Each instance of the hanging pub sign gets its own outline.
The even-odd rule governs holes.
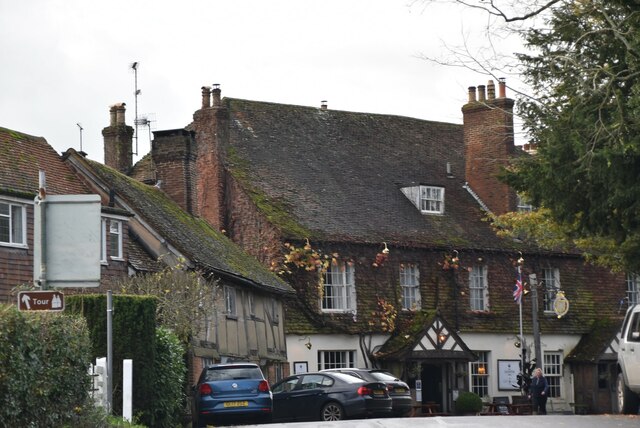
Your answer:
[[[563,291],[558,291],[555,299],[553,305],[554,311],[558,318],[561,318],[568,313],[569,307],[569,301],[565,296]]]

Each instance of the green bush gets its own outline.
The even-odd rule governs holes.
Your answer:
[[[87,372],[90,361],[90,341],[86,323],[84,319],[63,314],[19,312],[15,306],[0,305],[0,427],[47,427],[62,426],[72,420],[87,406],[90,383],[90,378]]]
[[[159,327],[156,332],[156,350],[155,373],[153,381],[153,386],[155,397],[149,410],[150,418],[149,425],[155,427],[174,427],[179,426],[182,420],[185,396],[184,389],[187,371],[184,358],[184,349],[177,335],[165,328]]]
[[[154,370],[156,325],[155,320],[156,298],[145,296],[113,295],[113,400],[113,414],[122,415],[122,359],[133,359],[133,410],[141,423],[149,425],[155,394],[153,385],[156,374]],[[91,358],[107,357],[107,328],[106,315],[107,299],[106,295],[77,295],[65,297],[66,311],[82,314],[86,318],[93,347]]]
[[[468,391],[464,391],[459,394],[455,407],[458,414],[479,413],[482,409],[483,405],[482,400],[479,395]]]

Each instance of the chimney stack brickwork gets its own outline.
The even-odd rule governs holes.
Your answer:
[[[506,167],[514,154],[515,150],[513,128],[513,109],[514,101],[506,97],[503,79],[499,84],[499,97],[495,99],[495,86],[492,80],[488,82],[488,100],[485,96],[485,89],[483,85],[478,86],[479,92],[478,101],[475,101],[475,90],[469,89],[469,102],[462,107],[464,127],[465,173],[466,181],[471,188],[489,208],[493,213],[499,215],[516,209],[516,194],[510,187],[499,181],[497,177],[502,167]]]
[[[195,200],[195,210],[194,214],[205,218],[215,227],[220,230],[225,229],[226,225],[225,200],[225,193],[226,179],[222,157],[223,149],[222,145],[227,140],[228,134],[227,130],[228,116],[227,110],[223,107],[221,99],[221,91],[217,84],[211,91],[212,99],[211,107],[206,107],[203,102],[203,107],[194,113],[191,128],[193,130],[196,143],[196,154],[195,167],[197,172],[194,186]]]
[[[154,132],[154,139],[152,145],[151,153],[156,173],[156,179],[161,189],[185,211],[194,214],[196,205],[196,196],[195,192],[196,174],[195,166],[196,156],[195,143],[192,132],[182,129],[162,131]]]
[[[125,103],[120,103],[110,107],[110,126],[104,128],[102,131],[104,142],[104,164],[126,174],[131,170],[133,160],[132,145],[132,139],[134,132],[134,128],[125,124],[125,115],[126,107]]]

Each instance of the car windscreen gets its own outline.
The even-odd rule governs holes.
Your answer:
[[[369,373],[378,380],[381,381],[385,382],[389,382],[398,381],[398,378],[388,373],[384,372],[373,371]]]
[[[264,379],[261,371],[258,367],[246,366],[239,366],[237,367],[220,367],[208,368],[205,375],[205,381],[209,382],[216,381],[250,379]]]

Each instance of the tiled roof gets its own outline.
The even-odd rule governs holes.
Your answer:
[[[580,342],[576,346],[566,358],[566,362],[581,362],[596,363],[605,357],[604,352],[615,337],[619,331],[622,323],[621,319],[600,318],[595,320],[594,324],[591,330],[581,338]]]
[[[248,281],[256,286],[265,288],[273,292],[292,293],[292,288],[262,265],[254,258],[248,255],[224,235],[213,228],[205,221],[185,212],[160,189],[141,183],[97,162],[86,160],[92,171],[136,212],[172,245],[201,268]]]
[[[140,244],[135,237],[131,237],[127,242],[128,263],[138,272],[145,272],[150,273],[161,272],[165,266],[162,262],[153,259],[145,249]]]
[[[36,137],[0,127],[0,193],[19,195],[23,197],[35,197],[39,187],[39,170],[45,170],[47,194],[85,194],[90,193],[74,173],[61,159],[60,155],[41,137]]]
[[[355,242],[384,242],[421,247],[442,247],[499,249],[514,245],[497,238],[479,205],[464,187],[463,125],[428,121],[398,116],[325,110],[315,108],[224,98],[224,103],[229,113],[229,140],[227,161],[231,172],[257,201],[258,208],[264,210],[264,201],[278,206],[288,218],[275,221],[288,237]],[[445,187],[445,215],[423,215],[399,189],[418,184]],[[447,162],[453,177],[447,177]]]

